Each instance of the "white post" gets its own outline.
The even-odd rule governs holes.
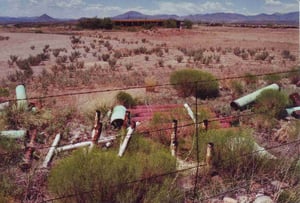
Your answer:
[[[44,161],[42,165],[43,168],[45,168],[49,165],[48,164],[50,161],[55,151],[55,149],[58,144],[60,140],[61,136],[60,134],[57,134],[50,148]]]
[[[122,157],[125,151],[129,141],[137,125],[139,125],[138,121],[137,123],[133,122],[131,126],[127,128],[127,133],[123,142],[120,147],[118,155],[120,157]]]

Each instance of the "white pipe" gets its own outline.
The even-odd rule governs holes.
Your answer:
[[[193,111],[191,109],[187,103],[185,103],[184,106],[185,107],[187,111],[189,116],[190,116],[194,123],[196,123],[196,119],[195,119]]]
[[[300,110],[300,106],[297,107],[287,108],[286,107],[286,111],[289,116],[292,115],[293,112],[296,111]]]
[[[103,137],[98,140],[99,145],[101,143],[105,143],[116,139],[116,137],[114,136],[111,136],[107,137]]]
[[[25,136],[27,132],[26,130],[9,130],[7,131],[0,131],[0,136],[1,136],[9,138],[21,138]]]
[[[50,161],[55,151],[55,149],[58,144],[60,140],[61,136],[60,134],[57,134],[50,148],[44,161],[42,165],[43,168],[45,168],[49,165],[48,164]]]
[[[74,149],[88,146],[91,147],[93,143],[91,142],[93,141],[88,141],[84,142],[73,144],[60,147],[59,147],[54,151],[57,153],[62,152],[60,151],[65,151]]]
[[[131,127],[127,128],[128,131],[126,136],[123,142],[120,147],[118,155],[120,157],[122,157],[124,153],[129,141],[131,137],[133,132],[134,132],[134,128],[133,128],[130,126]]]

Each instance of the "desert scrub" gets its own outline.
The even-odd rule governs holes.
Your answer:
[[[127,108],[131,108],[136,105],[136,101],[135,100],[129,93],[122,91],[120,91],[116,96],[116,100],[119,104],[123,105]]]
[[[265,176],[265,174],[274,174],[273,172],[281,167],[277,165],[281,160],[273,160],[266,157],[258,153],[251,153],[256,150],[255,146],[254,141],[251,135],[251,130],[247,129],[243,129],[225,129],[202,131],[200,129],[199,136],[199,154],[200,160],[205,160],[206,150],[208,143],[214,143],[214,148],[212,164],[212,171],[217,171],[223,177],[231,178],[234,180],[242,178],[245,179],[250,179],[254,176]]]
[[[9,40],[9,36],[1,36],[0,34],[0,41],[7,40]]]
[[[176,160],[170,155],[169,151],[162,146],[140,136],[134,135],[129,145],[125,156],[121,158],[117,157],[117,150],[101,151],[96,149],[89,153],[86,153],[86,150],[79,150],[75,152],[70,156],[60,161],[52,170],[48,179],[48,187],[53,194],[57,196],[64,196],[70,194],[76,194],[64,200],[67,202],[151,202],[183,202],[183,197],[176,187],[169,187],[174,177],[173,175],[149,179],[146,181],[142,181],[131,184],[124,184],[124,183],[145,178],[163,173],[167,173],[176,170]]]
[[[182,55],[178,55],[177,57],[176,55],[176,59],[178,63],[181,63],[183,59],[183,56]]]
[[[269,89],[262,91],[258,97],[257,96],[256,103],[254,108],[254,112],[263,114],[265,117],[270,119],[279,118],[282,116],[282,112],[290,103],[290,101],[287,95],[283,92],[275,90]]]
[[[243,84],[239,81],[235,80],[232,80],[230,83],[230,85],[236,97],[237,96],[241,96],[243,94],[244,90]]]
[[[191,96],[195,96],[204,99],[218,96],[219,92],[219,87],[218,82],[217,82],[215,77],[211,74],[210,73],[197,70],[189,69],[182,69],[184,70],[179,70],[172,73],[170,77],[170,82],[177,91],[180,96],[186,97]]]

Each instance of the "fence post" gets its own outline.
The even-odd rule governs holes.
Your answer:
[[[100,121],[100,116],[101,114],[99,110],[97,110],[95,116],[95,120],[94,127],[92,133],[92,140],[93,146],[95,143],[96,145],[101,134],[102,128],[102,123]]]
[[[172,156],[176,157],[177,145],[178,145],[177,138],[177,125],[178,121],[177,120],[173,120],[172,126],[173,130],[173,132],[171,134],[171,145],[170,143],[171,152]]]
[[[212,169],[213,162],[212,159],[213,161],[214,149],[214,144],[210,142],[210,143],[207,144],[206,156],[206,160],[207,170],[208,168],[207,172],[209,173]]]
[[[34,152],[35,148],[34,144],[36,137],[37,133],[37,129],[33,129],[30,133],[30,140],[29,144],[26,145],[26,147],[23,161],[25,161],[20,165],[22,166],[20,166],[22,170],[26,170],[30,168],[31,167],[31,163],[32,153]]]

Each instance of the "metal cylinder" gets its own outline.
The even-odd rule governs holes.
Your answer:
[[[28,105],[27,101],[26,90],[24,85],[18,85],[16,88],[16,93],[17,105],[18,109],[23,109],[21,108],[27,109]]]
[[[112,112],[110,122],[112,126],[113,124],[114,128],[121,128],[121,127],[123,124],[125,117],[126,113],[126,109],[125,107],[121,105],[118,105],[114,107]]]
[[[10,130],[6,131],[0,131],[0,136],[1,136],[8,138],[21,138],[25,137],[25,136],[27,132],[26,130]]]
[[[265,87],[255,91],[256,92],[253,92],[240,98],[235,100],[230,104],[232,108],[237,109],[242,109],[244,108],[251,103],[255,101],[258,96],[259,96],[262,91],[269,89],[278,90],[279,92],[280,88],[279,85],[275,84],[271,84],[271,85]]]

